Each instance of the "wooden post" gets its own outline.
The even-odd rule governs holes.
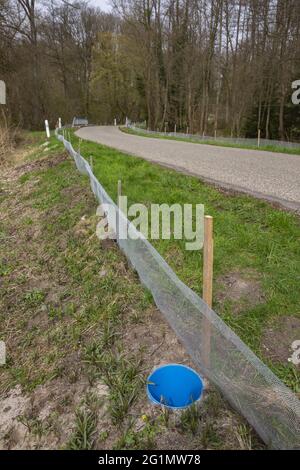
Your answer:
[[[212,304],[212,289],[213,267],[213,217],[207,215],[204,218],[204,241],[203,264],[203,299],[211,308]]]
[[[217,140],[217,131],[215,128],[214,135],[215,140]]]
[[[209,216],[204,216],[204,236],[203,259],[203,300],[211,309],[212,305],[213,279],[213,217]],[[202,341],[203,345],[203,359],[205,367],[209,369],[210,363],[211,337],[211,324],[209,319],[204,316],[203,323]]]
[[[118,200],[117,202],[119,207],[119,198],[121,197],[122,193],[122,184],[121,180],[118,180]]]
[[[90,156],[90,167],[93,173],[93,156]]]
[[[189,127],[187,127],[186,132],[187,136],[189,133]]]
[[[174,134],[176,134],[176,123],[174,126]]]
[[[120,199],[122,195],[122,184],[121,180],[118,180],[117,198],[117,203],[119,211],[117,217],[117,221],[116,226],[117,224],[117,232],[116,237],[117,235],[117,240],[119,239],[120,233],[119,234],[120,230]]]
[[[79,139],[78,150],[79,155],[81,155],[81,152],[80,154],[81,150],[81,145],[82,139]]]
[[[261,130],[259,128],[258,130],[258,147],[260,147],[261,134]]]

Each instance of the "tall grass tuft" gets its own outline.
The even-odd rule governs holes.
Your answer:
[[[18,132],[18,128],[14,127],[10,125],[3,111],[0,121],[0,165],[4,165],[4,164],[8,163],[11,154],[15,146],[17,136]]]

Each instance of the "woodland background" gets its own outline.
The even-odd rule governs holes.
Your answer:
[[[7,105],[4,112],[6,121],[27,129],[41,129],[46,117],[53,127],[60,115],[64,122],[70,122],[74,115],[87,116],[92,123],[111,124],[114,118],[123,123],[126,116],[135,121],[146,121],[150,129],[163,129],[166,122],[170,131],[176,125],[178,130],[211,134],[216,130],[221,135],[255,137],[259,128],[265,138],[300,141],[300,107],[291,104],[292,82],[300,78],[300,0],[112,0],[112,13],[105,13],[84,1],[0,0],[0,78],[7,84]]]

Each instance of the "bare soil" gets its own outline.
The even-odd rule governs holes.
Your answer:
[[[249,308],[264,302],[264,295],[261,286],[258,273],[250,270],[242,272],[235,271],[219,277],[217,280],[217,284],[221,287],[217,293],[216,297],[216,301],[221,304],[229,300],[232,304],[232,313],[238,314],[247,307]]]
[[[300,341],[300,320],[298,317],[290,316],[290,317],[279,318],[276,322],[272,321],[272,325],[267,328],[264,332],[262,340],[262,346],[265,356],[276,363],[288,363],[293,353],[292,345],[294,341]],[[300,371],[300,365],[295,365]]]

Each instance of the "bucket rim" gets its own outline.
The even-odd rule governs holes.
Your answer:
[[[205,390],[205,384],[203,379],[200,374],[191,367],[183,364],[175,363],[171,363],[169,364],[165,364],[154,368],[147,378],[147,394],[149,399],[154,405],[158,405],[166,408],[176,410],[180,410],[185,409],[196,403],[200,402],[203,396],[203,394]],[[151,376],[158,370],[160,370],[169,367],[175,367],[175,366],[183,368],[188,370],[198,377],[202,385],[201,393],[200,394],[199,398],[192,403],[187,405],[181,406],[177,406],[167,405],[156,400],[150,392],[149,387],[150,384],[148,382]]]

